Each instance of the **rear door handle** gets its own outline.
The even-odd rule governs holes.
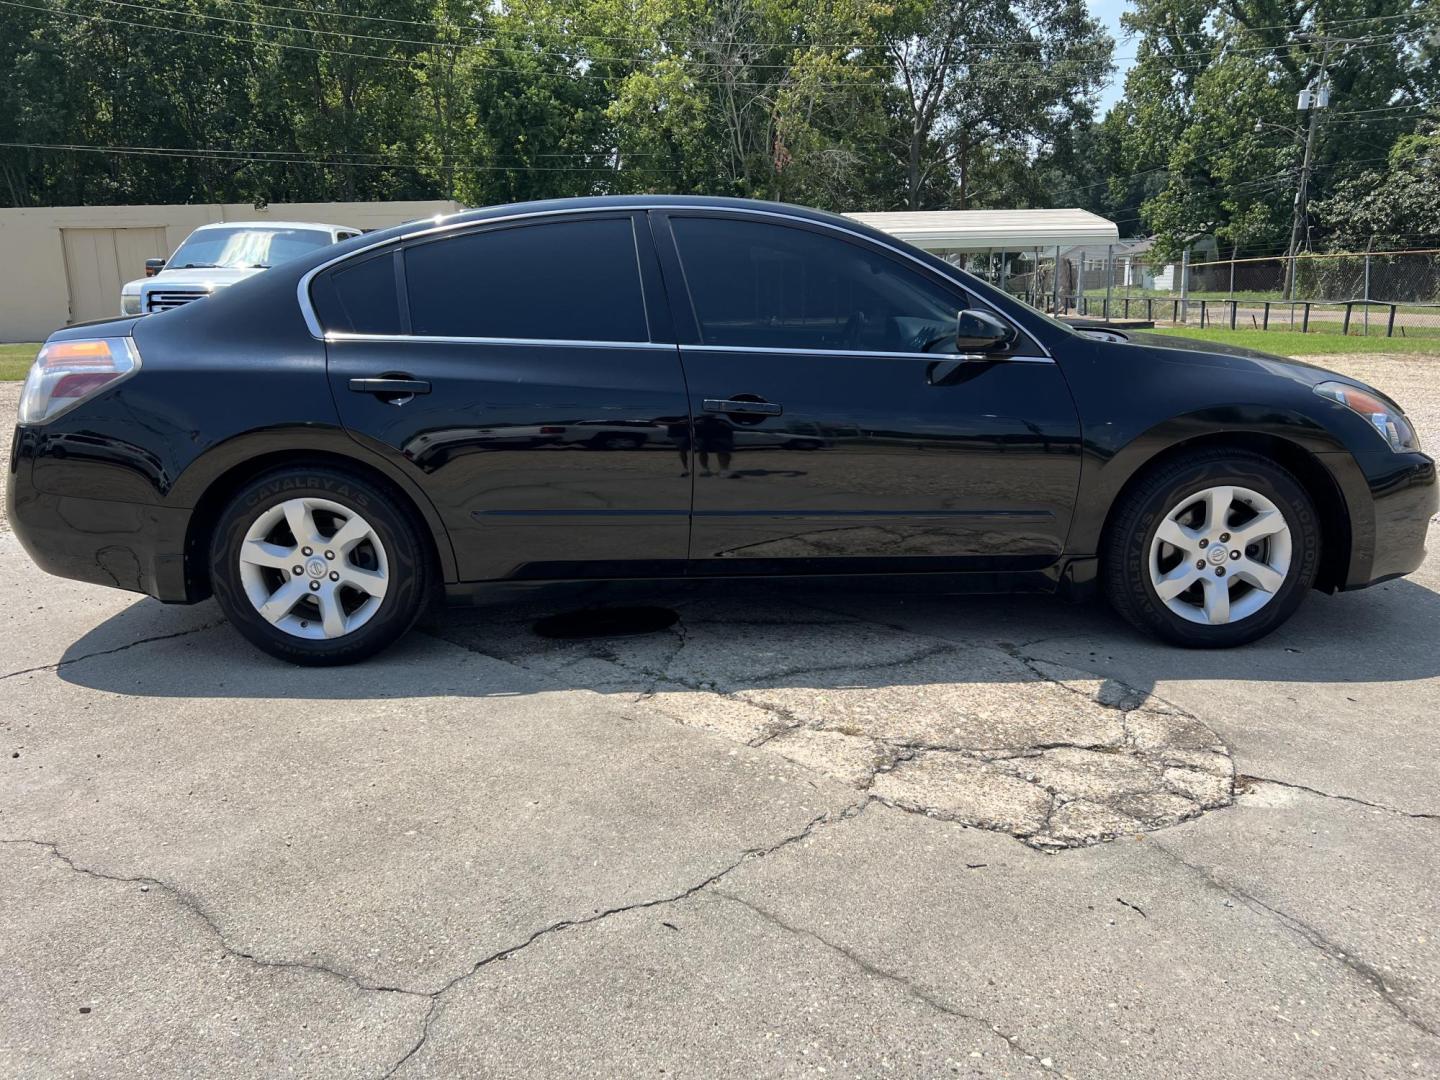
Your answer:
[[[347,384],[351,391],[390,396],[427,394],[431,392],[431,385],[430,381],[401,377],[381,377],[377,378],[351,378]]]
[[[726,399],[702,399],[703,411],[727,414],[738,414],[772,416],[782,415],[783,409],[780,404],[761,401]]]

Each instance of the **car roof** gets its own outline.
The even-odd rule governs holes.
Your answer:
[[[622,209],[710,208],[778,212],[792,216],[819,220],[855,229],[858,223],[848,218],[796,204],[727,197],[691,195],[616,195],[612,196],[591,196],[523,202],[484,207],[410,222],[393,230],[383,230],[369,235],[376,236],[413,231],[417,225],[428,223],[443,223],[447,225],[541,212],[558,212],[566,210]],[[861,227],[861,231],[875,231]]]
[[[898,243],[894,236],[850,218],[796,204],[727,197],[686,195],[617,195],[613,196],[593,196],[531,201],[490,206],[413,220],[396,226],[367,232],[362,237],[341,242],[338,252],[301,257],[310,259],[309,268],[341,257],[353,251],[421,233],[429,229],[531,215],[610,209],[620,210],[723,209],[762,212],[823,223],[869,237],[893,248]],[[297,258],[285,265],[305,271],[307,265]]]
[[[478,208],[413,220],[393,227],[371,231],[329,247],[290,259],[263,275],[278,289],[286,279],[293,283],[311,273],[356,254],[398,240],[414,237],[436,229],[447,230],[473,223],[537,215],[612,209],[622,210],[717,209],[776,214],[798,220],[810,220],[865,237],[890,248],[906,247],[910,255],[948,275],[955,271],[928,252],[911,248],[889,234],[851,218],[795,204],[726,197],[670,194],[594,196],[522,202]]]

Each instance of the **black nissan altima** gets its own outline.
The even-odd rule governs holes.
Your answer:
[[[1437,501],[1435,468],[1399,407],[1380,392],[1334,373],[1262,354],[1121,332],[1083,332],[1057,322],[945,262],[844,218],[786,205],[706,198],[632,197],[557,201],[484,209],[366,235],[283,264],[200,303],[161,314],[65,328],[45,343],[24,388],[11,462],[9,517],[33,560],[52,573],[188,604],[213,594],[235,627],[262,650],[305,665],[357,661],[398,639],[433,599],[466,600],[496,582],[797,575],[931,575],[937,589],[1100,591],[1135,626],[1181,646],[1232,646],[1255,639],[1287,620],[1310,589],[1356,589],[1415,570]]]

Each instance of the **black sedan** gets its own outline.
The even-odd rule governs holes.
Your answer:
[[[1369,386],[1301,363],[1178,340],[1077,332],[938,259],[846,219],[790,206],[708,198],[636,197],[561,201],[485,209],[357,237],[235,285],[202,306],[60,330],[43,347],[24,389],[11,463],[9,517],[34,561],[49,572],[188,604],[214,594],[236,629],[265,651],[302,664],[353,662],[397,640],[435,597],[464,600],[494,582],[792,575],[932,575],[937,589],[1089,591],[1098,586],[1134,625],[1182,646],[1232,646],[1258,638],[1288,619],[1309,589],[1355,589],[1414,571],[1437,500],[1435,468],[1397,404]]]

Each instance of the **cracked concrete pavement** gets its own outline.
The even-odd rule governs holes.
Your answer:
[[[1292,626],[1252,648],[1214,655],[1171,650],[1140,640],[1103,609],[1035,598],[985,599],[768,589],[644,594],[681,614],[672,630],[640,637],[560,641],[535,636],[530,623],[577,601],[540,593],[442,617],[371,665],[309,672],[261,659],[222,624],[212,604],[183,609],[38,575],[0,527],[0,1075],[26,1077],[136,1075],[420,1077],[673,1074],[1156,1077],[1440,1077],[1440,789],[1434,703],[1440,680],[1440,557],[1411,579],[1355,595],[1310,598]],[[1440,407],[1418,389],[1433,377],[1410,361],[1365,358],[1360,373],[1408,404],[1430,446],[1440,444]]]

